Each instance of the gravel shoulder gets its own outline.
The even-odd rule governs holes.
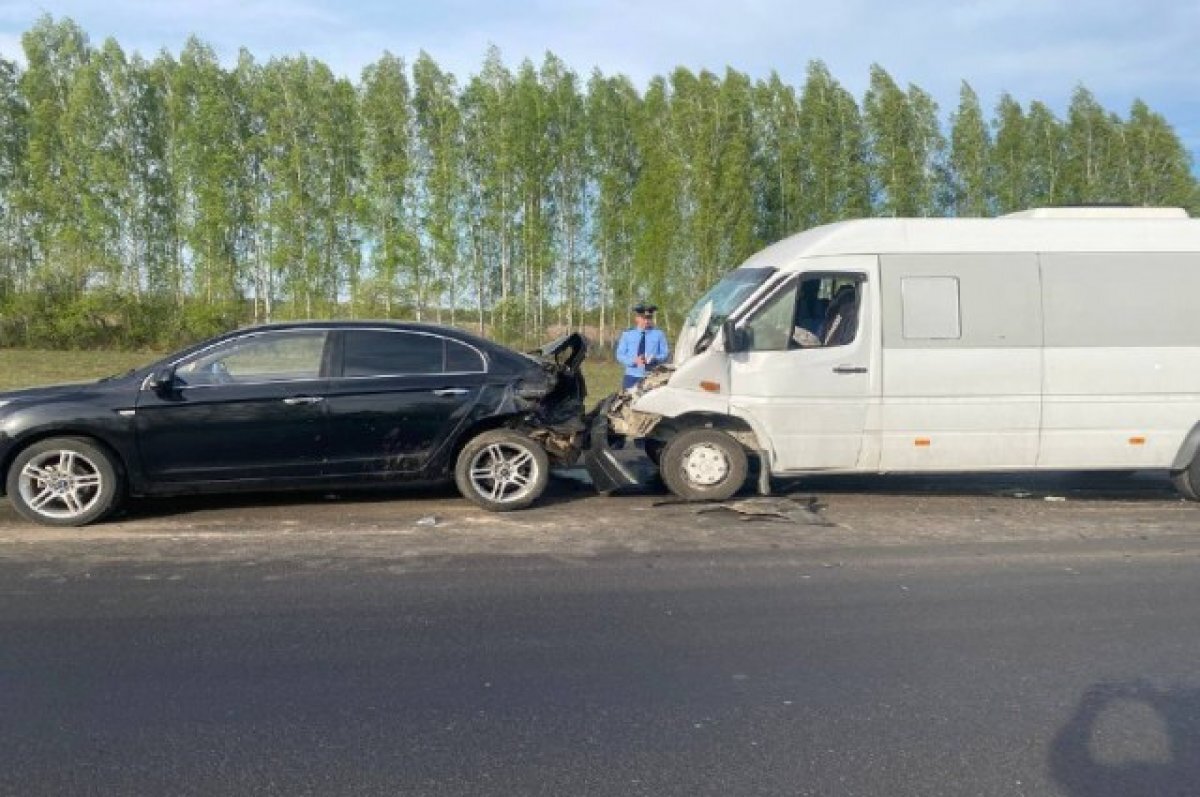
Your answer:
[[[1053,476],[815,478],[782,486],[783,496],[816,500],[819,511],[791,520],[755,517],[709,506],[680,504],[659,490],[603,496],[568,478],[556,479],[547,497],[534,509],[502,514],[481,512],[446,487],[421,487],[383,493],[246,495],[134,501],[124,514],[108,522],[80,529],[47,529],[23,523],[5,500],[0,502],[0,562],[50,562],[49,579],[80,572],[107,562],[138,562],[161,565],[219,561],[260,564],[276,563],[302,570],[358,560],[427,566],[450,559],[484,557],[548,557],[555,560],[584,560],[612,554],[763,552],[837,557],[869,552],[897,559],[935,546],[943,556],[1051,552],[1200,551],[1200,506],[1178,498],[1160,473],[1101,475],[1072,474]]]

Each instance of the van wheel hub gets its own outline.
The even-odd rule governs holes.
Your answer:
[[[718,446],[707,444],[698,444],[690,448],[685,452],[682,462],[684,471],[689,481],[698,486],[711,486],[719,483],[728,476],[730,468],[729,462],[724,452]]]

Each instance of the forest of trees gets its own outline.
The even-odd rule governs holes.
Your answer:
[[[245,50],[227,67],[203,41],[189,40],[180,53],[128,54],[111,38],[96,46],[72,20],[45,17],[23,35],[24,63],[0,57],[0,345],[165,347],[255,321],[296,318],[389,317],[455,323],[519,345],[534,344],[551,328],[586,326],[604,342],[627,323],[627,307],[643,296],[660,304],[668,328],[712,281],[761,246],[813,225],[857,216],[988,216],[1037,205],[1108,202],[1196,208],[1198,195],[1189,155],[1167,121],[1138,100],[1124,117],[1103,108],[1086,88],[1077,88],[1063,119],[1042,102],[1021,103],[1005,93],[989,116],[966,82],[949,115],[926,92],[872,66],[866,95],[856,100],[818,60],[810,64],[803,84],[679,68],[640,87],[622,75],[579,74],[554,55],[512,67],[493,49],[475,74],[461,80],[421,52],[410,63],[385,52],[354,81],[303,55],[260,62]]]

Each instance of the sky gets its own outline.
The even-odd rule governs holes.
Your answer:
[[[164,48],[177,52],[190,33],[206,40],[228,64],[244,46],[260,59],[303,52],[354,78],[386,49],[410,60],[423,49],[462,80],[478,70],[489,45],[498,45],[510,66],[551,50],[579,72],[625,73],[640,84],[677,66],[721,72],[729,65],[758,79],[774,71],[799,87],[811,59],[824,60],[836,78],[861,99],[872,63],[880,64],[902,85],[914,83],[932,94],[946,115],[954,109],[962,80],[971,84],[989,112],[1005,90],[1023,104],[1041,99],[1062,115],[1076,86],[1085,84],[1108,109],[1125,115],[1136,97],[1167,117],[1193,154],[1200,154],[1200,2],[1194,0],[819,0],[395,0],[103,0],[0,0],[0,54],[20,58],[20,35],[43,13],[74,18],[97,44],[112,35],[127,49],[150,55]]]

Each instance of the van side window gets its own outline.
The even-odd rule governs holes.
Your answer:
[[[817,334],[822,347],[829,347],[847,345],[854,341],[857,333],[861,292],[860,280],[848,275],[821,278],[821,292],[829,295],[822,324]]]
[[[859,309],[861,297],[861,275],[851,274],[824,274],[806,277],[801,282],[796,317],[796,332],[793,337],[793,347],[806,348],[843,346],[855,341],[859,324]]]
[[[902,335],[905,340],[955,340],[961,338],[960,299],[959,278],[950,276],[914,276],[901,278],[902,311]]]
[[[747,338],[747,350],[752,351],[778,351],[790,348],[797,293],[797,283],[793,281],[777,292],[756,312],[754,316],[744,327]]]
[[[804,277],[776,293],[755,314],[745,326],[749,351],[767,351],[842,346],[853,342],[857,334],[862,275],[824,273]]]

